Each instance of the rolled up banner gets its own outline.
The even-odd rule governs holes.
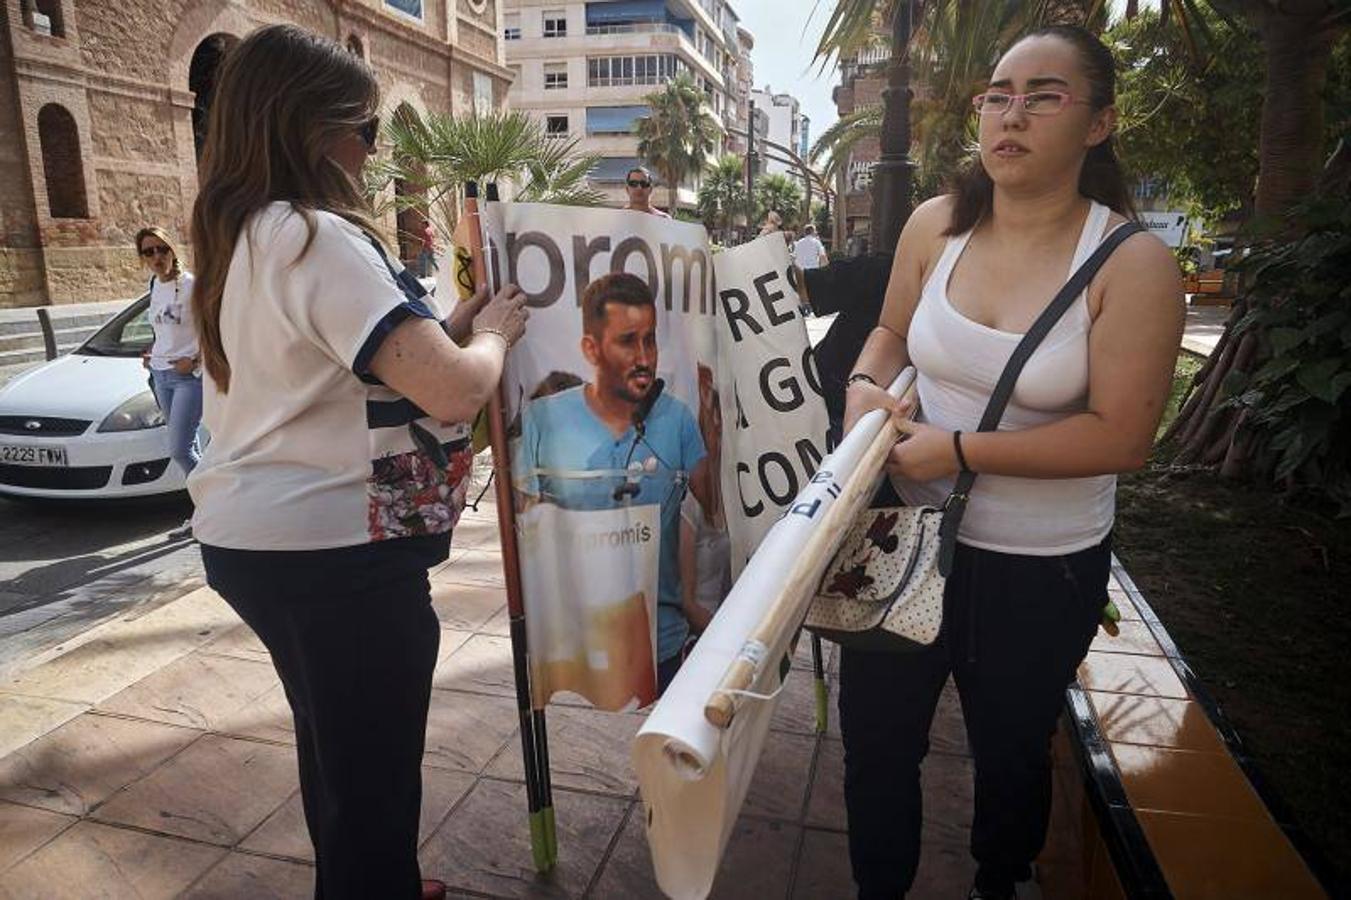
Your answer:
[[[646,810],[646,829],[658,885],[671,898],[690,900],[707,896],[761,754],[786,670],[787,648],[805,614],[818,582],[848,528],[823,529],[821,525],[831,511],[852,517],[867,504],[886,454],[877,452],[885,441],[895,439],[888,412],[876,409],[860,420],[764,538],[712,622],[637,735],[632,753]],[[725,728],[711,723],[704,712],[710,698],[725,690],[728,672],[749,662],[751,675],[738,711]],[[914,371],[907,368],[888,388],[893,397],[901,397],[913,385]]]

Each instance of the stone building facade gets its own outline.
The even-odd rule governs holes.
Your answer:
[[[131,244],[136,230],[147,224],[162,224],[185,245],[197,180],[197,155],[215,73],[223,53],[254,28],[276,22],[293,22],[336,39],[371,63],[381,83],[383,108],[391,115],[405,105],[415,111],[466,112],[503,105],[512,73],[504,65],[499,0],[18,0],[0,0],[0,307],[81,302],[133,296],[143,288],[145,276]]]
[[[880,140],[875,137],[867,137],[854,144],[845,164],[839,167],[836,188],[838,200],[835,240],[837,248],[853,253],[861,250],[869,237],[872,199],[872,171],[880,156]],[[833,89],[833,99],[841,118],[861,109],[882,105],[882,90],[886,87],[886,67],[890,53],[889,46],[867,48],[843,60],[840,65],[841,83]]]

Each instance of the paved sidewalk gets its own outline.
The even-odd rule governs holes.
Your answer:
[[[0,897],[308,897],[312,888],[311,854],[301,812],[289,712],[266,651],[213,592],[203,588],[148,611],[142,606],[33,660],[0,680]],[[538,877],[531,867],[495,513],[486,503],[479,512],[468,512],[456,534],[451,562],[433,573],[434,599],[443,630],[425,756],[421,855],[426,875],[447,879],[458,897],[656,899],[629,748],[643,715],[606,713],[570,704],[549,707],[549,732],[561,863],[550,877]],[[841,784],[842,755],[833,697],[829,734],[816,735],[809,657],[804,645],[713,896],[822,900],[851,896]],[[935,721],[932,753],[925,766],[926,812],[925,852],[916,897],[963,897],[973,871],[966,849],[971,809],[970,764],[954,694],[949,691]]]

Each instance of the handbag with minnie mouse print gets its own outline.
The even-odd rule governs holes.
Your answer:
[[[953,563],[960,524],[977,473],[963,471],[943,507],[894,507],[869,509],[856,520],[824,574],[804,625],[819,637],[859,650],[903,650],[932,644],[941,631],[944,587]],[[1130,221],[1113,230],[1066,283],[1017,344],[997,382],[979,424],[978,431],[995,431],[1012,395],[1018,377],[1031,354],[1086,287],[1106,259],[1123,240],[1144,228]]]

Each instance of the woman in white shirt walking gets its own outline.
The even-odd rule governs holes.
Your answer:
[[[870,336],[848,383],[845,430],[869,409],[895,406],[882,389],[908,363],[918,370],[919,422],[897,421],[905,436],[888,461],[894,484],[909,504],[942,504],[960,471],[977,472],[945,591],[943,632],[933,646],[907,655],[844,650],[840,702],[851,862],[860,900],[901,898],[913,883],[922,823],[919,772],[936,703],[950,673],[957,684],[975,768],[975,805],[970,847],[978,867],[971,898],[1013,898],[1045,841],[1050,799],[1049,744],[1067,687],[1088,649],[1106,601],[1116,474],[1141,467],[1148,455],[1169,388],[1184,318],[1179,271],[1166,246],[1146,233],[1127,237],[1029,359],[997,431],[974,433],[1000,374],[1026,330],[1105,236],[1132,216],[1129,194],[1110,142],[1114,125],[1114,60],[1105,45],[1083,29],[1056,26],[1022,38],[999,60],[986,91],[973,99],[979,119],[979,158],[951,193],[917,208],[899,238],[880,326]]]
[[[472,457],[469,422],[497,387],[507,349],[525,330],[524,295],[509,286],[490,301],[483,292],[442,322],[419,284],[387,251],[370,222],[359,176],[378,136],[379,91],[370,67],[336,43],[293,26],[262,27],[242,41],[224,61],[212,108],[193,223],[199,268],[196,303],[206,373],[205,414],[213,438],[190,482],[207,579],[267,645],[293,711],[305,818],[315,850],[317,898],[444,897],[444,884],[420,880],[417,849],[425,726],[440,637],[426,572],[448,557],[451,532],[463,506]]]
[[[143,264],[152,271],[148,316],[155,339],[145,358],[155,396],[166,422],[171,460],[189,476],[200,458],[195,436],[202,417],[202,383],[197,334],[192,308],[193,275],[185,269],[166,230],[156,226],[143,228],[136,234],[136,245]],[[191,534],[190,522],[170,533],[171,538]]]

